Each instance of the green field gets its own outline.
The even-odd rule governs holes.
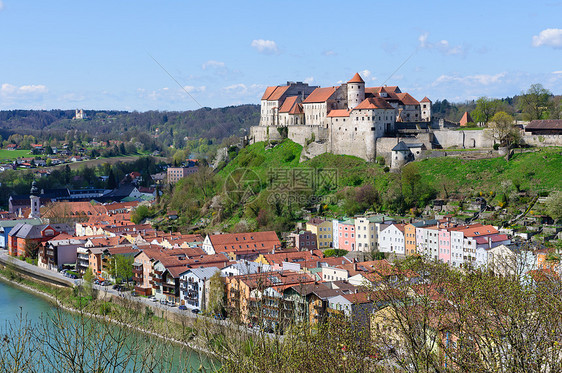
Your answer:
[[[28,157],[32,156],[31,151],[29,150],[13,150],[0,149],[0,161],[9,160],[13,160],[20,157]]]

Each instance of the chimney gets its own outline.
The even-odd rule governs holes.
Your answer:
[[[440,229],[440,223],[441,222],[437,221],[437,229]]]
[[[488,237],[488,248],[491,249],[492,247],[492,237],[490,237],[492,236]]]

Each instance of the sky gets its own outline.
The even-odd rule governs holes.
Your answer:
[[[347,81],[358,71],[369,86],[396,85],[419,100],[426,96],[433,100],[465,101],[484,96],[500,98],[519,94],[535,83],[541,83],[555,94],[562,94],[562,1],[385,1],[287,1],[95,0],[0,0],[0,109],[67,109],[180,111],[251,103],[258,104],[266,86],[281,85],[289,81],[302,81],[321,86],[334,86]]]

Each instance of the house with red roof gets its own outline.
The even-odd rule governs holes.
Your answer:
[[[276,249],[280,249],[281,244],[277,235],[274,231],[267,231],[263,232],[236,233],[228,234],[224,234],[208,235],[203,242],[202,249],[209,255],[219,253],[223,253],[227,255],[233,260],[244,259],[255,260],[261,254],[270,253],[274,253]]]

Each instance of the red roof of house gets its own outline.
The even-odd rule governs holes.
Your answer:
[[[360,73],[356,73],[351,80],[348,81],[348,83],[364,83],[364,81],[359,74]]]
[[[290,96],[286,98],[284,102],[281,106],[279,110],[279,114],[280,113],[290,112],[297,102],[299,96]]]
[[[409,94],[407,93],[396,93],[396,94],[400,100],[405,105],[419,105],[419,102]]]
[[[375,98],[371,97],[366,99],[356,106],[353,110],[360,109],[393,109],[393,107],[384,100],[380,98]]]
[[[251,250],[256,249],[269,251],[275,247],[280,247],[280,242],[275,231],[267,231],[263,232],[239,233],[214,235],[208,236],[216,252],[234,252],[242,250]]]
[[[272,101],[279,100],[287,90],[288,90],[289,86],[279,86],[272,92],[273,93],[269,96],[268,101]]]
[[[302,102],[305,103],[313,103],[324,102],[328,100],[335,92],[337,88],[335,87],[328,87],[324,88],[317,88]]]
[[[330,117],[348,117],[350,112],[349,110],[345,109],[334,109],[329,112],[327,116]]]
[[[553,119],[551,120],[533,120],[524,128],[527,129],[562,129],[562,120],[559,120]]]
[[[462,117],[459,123],[460,123],[460,126],[466,126],[468,122],[473,122],[473,120],[468,112],[466,111]]]
[[[303,108],[301,103],[297,103],[297,104],[293,106],[293,107],[289,113],[289,114],[293,115],[298,114],[302,114],[304,113]]]
[[[277,87],[278,86],[268,86],[265,91],[263,96],[262,96],[261,100],[267,100],[269,97]]]
[[[420,101],[423,102],[427,102],[431,103],[432,101],[426,96]]]

